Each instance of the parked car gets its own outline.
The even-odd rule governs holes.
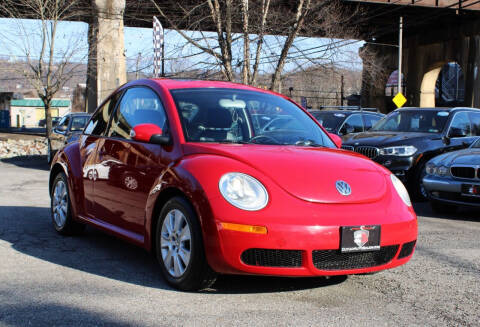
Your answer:
[[[49,143],[47,143],[47,160],[50,164],[52,160],[57,151],[67,144],[76,140],[86,125],[91,115],[87,113],[69,113],[61,118],[57,125],[53,128]]]
[[[386,115],[377,112],[367,111],[356,109],[351,109],[349,110],[313,110],[309,111],[328,132],[342,136],[347,134],[364,132],[368,130]]]
[[[344,137],[343,148],[360,153],[383,165],[389,169],[406,184],[413,196],[418,200],[425,200],[427,195],[422,182],[425,171],[425,163],[435,156],[442,153],[456,150],[470,146],[477,136],[480,136],[480,110],[471,108],[402,108],[391,112],[368,131]]]
[[[217,273],[292,276],[341,275],[375,272],[405,264],[412,256],[417,236],[417,219],[405,187],[390,171],[357,154],[340,150],[341,138],[327,132],[301,108],[285,96],[268,91],[238,84],[224,82],[154,79],[131,82],[119,88],[98,108],[77,142],[69,143],[55,157],[51,168],[49,185],[53,226],[61,234],[79,233],[86,223],[98,227],[155,253],[163,275],[170,285],[186,290],[205,288],[214,281]],[[292,117],[297,124],[269,131],[254,126],[250,113],[255,110],[258,114],[274,116],[279,114]],[[132,179],[125,185],[125,172],[135,172]],[[102,172],[92,173],[101,164]]]
[[[423,179],[424,186],[427,191],[432,209],[437,212],[454,212],[460,206],[473,206],[480,207],[480,137],[469,148],[443,154],[436,157],[429,161],[426,166],[426,175]]]
[[[55,127],[58,123],[60,121],[61,117],[52,117],[52,127]],[[46,127],[46,119],[42,119],[40,120],[39,121],[39,127]]]

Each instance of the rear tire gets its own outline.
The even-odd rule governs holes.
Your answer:
[[[216,281],[216,274],[210,267],[207,262],[204,249],[201,228],[196,214],[191,205],[183,197],[174,197],[165,204],[160,213],[156,229],[156,255],[163,275],[166,281],[172,286],[181,290],[192,291],[208,288]]]
[[[51,214],[53,226],[58,233],[64,235],[71,235],[80,234],[85,229],[85,225],[78,222],[73,219],[70,197],[66,175],[62,171],[55,177],[51,191]]]
[[[430,203],[432,209],[435,213],[444,214],[452,214],[456,212],[458,208],[457,206],[449,204],[444,203],[437,201],[432,200]]]

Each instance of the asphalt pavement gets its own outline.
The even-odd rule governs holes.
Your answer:
[[[21,162],[12,159],[0,162],[0,326],[169,326],[174,325],[197,326],[418,326],[480,326],[480,211],[463,209],[456,215],[434,216],[427,204],[416,204],[415,208],[419,216],[419,235],[416,253],[407,265],[375,274],[332,278],[283,278],[236,276],[222,276],[211,289],[198,293],[180,292],[169,287],[162,278],[153,257],[141,249],[91,228],[80,237],[61,237],[51,227],[47,186],[48,168],[42,159]]]

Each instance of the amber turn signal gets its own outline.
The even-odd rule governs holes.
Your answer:
[[[246,225],[240,224],[231,223],[221,222],[221,225],[223,229],[235,231],[236,231],[259,234],[267,234],[267,228],[263,226]]]

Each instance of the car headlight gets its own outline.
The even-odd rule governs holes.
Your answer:
[[[442,176],[442,177],[447,175],[449,171],[448,172],[448,168],[444,166],[440,166],[439,168],[438,166],[436,173],[438,174],[436,175]]]
[[[426,167],[426,173],[429,175],[435,175],[437,172],[437,167],[433,164],[427,164]]]
[[[403,201],[407,206],[411,207],[412,205],[408,192],[403,183],[393,174],[390,175],[392,183],[398,194]]]
[[[257,180],[251,176],[242,173],[232,172],[224,175],[220,178],[219,185],[220,192],[225,199],[227,201],[234,206],[243,210],[254,211],[262,209],[268,204],[268,194],[264,186]]]
[[[410,156],[416,153],[417,152],[417,148],[413,146],[394,146],[396,147],[391,147],[381,148],[379,152],[381,156],[382,155],[403,156]]]

